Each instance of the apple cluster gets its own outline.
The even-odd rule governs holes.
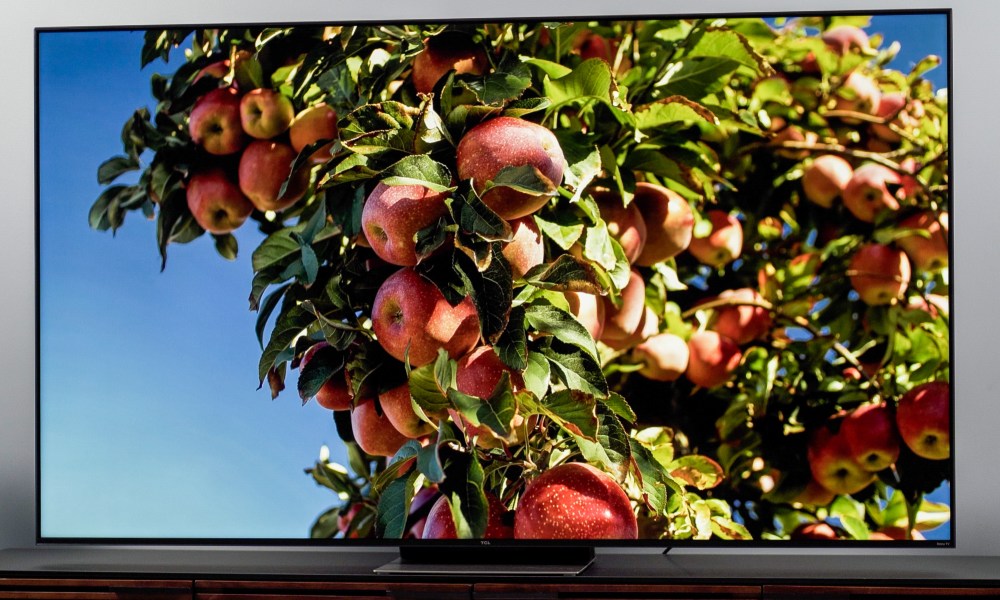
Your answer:
[[[255,210],[265,213],[286,210],[303,198],[309,189],[310,170],[302,166],[292,171],[293,163],[303,149],[322,140],[333,141],[338,135],[336,110],[324,103],[317,103],[296,113],[292,99],[281,92],[267,87],[260,87],[244,91],[237,82],[225,83],[233,67],[229,58],[204,67],[195,78],[211,77],[219,80],[220,86],[207,92],[195,101],[189,115],[188,127],[191,140],[209,156],[236,158],[235,178],[222,161],[202,160],[187,182],[186,195],[188,208],[198,225],[207,232],[218,235],[227,234],[239,228]],[[312,162],[324,162],[329,154],[328,144],[311,154]],[[241,51],[233,61],[248,59],[248,51]]]

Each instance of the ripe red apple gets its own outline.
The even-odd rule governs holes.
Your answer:
[[[913,530],[908,532],[907,528],[898,526],[884,526],[875,531],[870,533],[868,539],[871,540],[890,541],[897,540],[923,540],[927,538],[919,531]]]
[[[689,354],[688,366],[685,375],[693,384],[707,388],[712,388],[721,385],[730,379],[734,370],[738,367],[742,359],[742,353],[739,347],[733,340],[714,331],[698,331],[688,340]]]
[[[544,262],[545,256],[544,240],[533,218],[529,216],[509,222],[513,231],[513,239],[503,247],[502,253],[507,260],[511,268],[512,275],[515,280],[522,278],[528,271]]]
[[[456,389],[462,393],[483,398],[489,398],[505,372],[509,374],[512,387],[515,391],[522,389],[524,385],[523,379],[520,373],[511,370],[499,357],[491,346],[480,346],[462,357],[457,363],[456,380]]]
[[[848,269],[849,278],[852,286],[864,303],[872,306],[889,304],[898,299],[902,298],[909,283],[911,275],[911,269],[909,261],[903,252],[881,244],[870,243],[861,247],[851,259]]]
[[[816,480],[811,478],[806,486],[792,501],[803,504],[817,506],[827,506],[834,500],[835,495],[820,484]]]
[[[605,315],[605,302],[603,298],[597,295],[583,292],[569,291],[564,293],[568,303],[570,311],[590,333],[594,340],[599,340],[603,334]]]
[[[195,102],[189,117],[189,132],[193,142],[210,154],[217,155],[229,155],[240,151],[246,144],[247,140],[240,121],[240,99],[238,91],[232,86],[209,91]]]
[[[779,148],[776,152],[779,156],[796,160],[803,160],[809,156],[809,150],[805,149],[781,148],[781,144],[788,142],[798,142],[811,146],[818,142],[819,138],[817,134],[811,131],[804,131],[800,127],[793,125],[789,125],[779,130],[771,139],[770,144]]]
[[[300,153],[307,146],[321,140],[335,140],[338,136],[338,131],[337,113],[333,108],[323,102],[309,107],[298,113],[293,120],[289,128],[289,140],[296,153]],[[333,141],[317,149],[310,157],[310,161],[314,163],[322,163],[330,159]]]
[[[242,225],[253,211],[253,206],[240,190],[238,186],[220,169],[216,168],[193,175],[187,185],[186,196],[188,207],[197,223],[206,231],[213,234],[224,234],[233,231]]]
[[[279,198],[281,187],[291,172],[291,166],[296,156],[295,151],[286,143],[266,140],[255,140],[244,149],[239,165],[239,187],[259,211],[280,211],[293,205],[306,194],[309,181],[309,174],[307,170],[299,170],[290,182],[284,196]]]
[[[353,394],[351,390],[348,375],[346,369],[334,375],[324,383],[314,396],[319,405],[330,410],[348,410],[352,407]],[[321,348],[328,346],[328,342],[320,342],[309,347],[303,355],[299,368],[303,370]]]
[[[907,127],[912,124],[912,120],[904,110],[909,100],[904,92],[892,92],[882,95],[876,115],[886,120],[888,124],[876,123],[872,124],[871,129],[877,138],[887,142],[896,143],[901,140],[901,136],[890,128],[888,122],[900,127]]]
[[[649,379],[659,381],[675,381],[687,370],[689,356],[689,349],[686,341],[682,338],[669,332],[665,332],[651,336],[635,348],[636,357],[644,364],[639,373]]]
[[[412,406],[409,386],[408,382],[379,394],[379,402],[385,416],[396,430],[408,438],[415,439],[427,434],[434,430],[432,425],[418,417]]]
[[[404,536],[405,539],[422,539],[427,519],[430,509],[440,496],[437,486],[431,487],[422,487],[415,492],[410,504],[408,515],[412,522]],[[414,515],[422,514],[423,515],[413,522]]]
[[[837,155],[820,155],[805,169],[802,180],[803,191],[807,199],[816,204],[825,208],[831,208],[834,200],[841,195],[845,187],[852,177],[854,171],[849,162]]]
[[[866,163],[855,170],[849,182],[845,186],[842,194],[844,206],[859,220],[869,223],[873,223],[877,215],[883,211],[895,211],[899,209],[899,203],[887,185],[898,185],[902,183],[900,175],[896,172],[882,165],[875,163]]]
[[[656,263],[673,257],[689,247],[693,234],[694,217],[689,204],[684,198],[672,190],[655,184],[638,182],[632,204],[638,207],[646,227],[646,240],[641,253],[634,263],[643,266],[650,266]]]
[[[893,416],[885,404],[866,404],[850,412],[842,421],[840,434],[845,437],[852,456],[866,471],[876,472],[885,469],[897,461],[900,451],[899,436]]]
[[[289,127],[294,117],[294,109],[291,99],[277,91],[269,88],[257,88],[246,93],[241,100],[240,105],[241,123],[244,131],[252,137],[263,140],[272,138],[285,132]]]
[[[880,89],[873,79],[856,71],[852,71],[843,81],[835,94],[835,109],[871,115],[877,114],[881,98]],[[860,120],[849,117],[842,117],[843,122],[850,124],[859,124]]]
[[[804,523],[795,528],[790,535],[790,539],[795,540],[836,540],[840,537],[835,529],[827,523],[823,522],[817,523]]]
[[[457,533],[449,499],[442,494],[432,506],[423,529],[422,535],[423,539],[457,539]],[[487,524],[484,539],[501,539],[514,537],[513,527],[508,524],[506,516],[509,512],[495,495],[487,492],[486,496],[488,509]]]
[[[585,463],[564,463],[546,471],[530,482],[518,503],[515,514],[514,537],[520,539],[637,539],[638,525],[629,499],[619,484],[609,475]]]
[[[743,239],[742,225],[738,219],[721,210],[709,210],[705,216],[712,222],[712,231],[708,236],[701,238],[693,238],[688,249],[691,254],[703,264],[718,268],[727,264],[739,257],[742,251]]]
[[[457,32],[448,32],[425,39],[424,49],[413,58],[411,78],[417,93],[431,93],[439,80],[448,72],[453,70],[458,74],[469,74],[480,75],[485,73],[490,65],[485,50],[467,35]]]
[[[338,529],[344,536],[348,536],[348,531],[353,521],[364,508],[364,503],[356,502],[350,505],[346,511],[341,511],[337,517],[337,523]],[[355,531],[349,534],[350,538],[355,538],[359,537],[359,533]]]
[[[649,338],[659,333],[659,318],[653,309],[644,305],[642,316],[636,329],[632,334],[620,339],[604,339],[601,341],[614,350],[626,350],[634,347],[640,344]]]
[[[923,271],[937,271],[947,267],[949,262],[948,245],[948,212],[943,212],[936,215],[931,211],[916,213],[898,222],[898,228],[918,230],[914,234],[899,238],[895,241],[906,253],[916,269]]]
[[[379,342],[390,355],[402,361],[409,349],[409,363],[415,367],[430,363],[436,358],[439,349],[445,349],[452,358],[456,358],[471,350],[480,338],[480,326],[477,312],[470,296],[453,308],[434,284],[420,275],[411,268],[402,268],[385,280],[376,294],[372,309],[372,326]]]
[[[355,440],[365,453],[375,456],[393,456],[409,438],[396,430],[386,416],[378,414],[374,399],[369,398],[362,400],[355,405],[351,412],[352,429]]]
[[[856,26],[850,25],[839,25],[831,28],[821,34],[821,39],[833,50],[841,56],[845,55],[854,50],[866,53],[871,50],[869,39],[865,31]]]
[[[458,177],[463,180],[472,179],[474,188],[481,196],[484,203],[505,219],[514,219],[530,215],[546,204],[551,196],[543,194],[536,196],[507,187],[497,187],[484,192],[487,182],[492,181],[505,167],[529,165],[534,167],[555,186],[560,186],[567,165],[561,148],[554,134],[546,128],[533,122],[511,117],[502,116],[487,120],[470,129],[462,138],[456,150]]]
[[[825,425],[814,431],[809,442],[807,453],[809,465],[814,479],[827,490],[837,495],[858,493],[874,481],[875,475],[865,469],[855,459],[847,442],[847,438],[839,432],[835,435],[829,426]]]
[[[406,185],[390,186],[380,182],[374,188],[365,202],[361,217],[363,231],[370,246],[380,258],[392,264],[403,266],[415,266],[418,262],[415,247],[415,236],[418,231],[435,223],[447,213],[446,199],[449,194],[436,192],[421,185]]]
[[[951,408],[950,388],[948,382],[930,382],[915,387],[901,397],[898,403],[896,418],[900,435],[908,447],[917,455],[932,460],[941,460],[949,458],[951,454],[950,438]]]
[[[574,41],[573,45],[574,51],[578,53],[581,59],[585,60],[593,58],[599,58],[609,63],[613,63],[617,50],[616,45],[603,36],[590,30],[580,32]]]
[[[623,205],[621,197],[617,194],[602,189],[593,194],[599,208],[602,219],[606,222],[609,234],[619,242],[627,259],[630,264],[634,263],[642,252],[646,241],[647,232],[643,217],[635,203],[630,203],[627,207]]]
[[[621,343],[629,339],[641,328],[645,307],[645,283],[641,274],[632,269],[627,285],[621,290],[621,306],[617,308],[608,297],[603,298],[604,310],[603,330],[601,334],[600,340],[607,344]]]
[[[714,330],[726,337],[730,338],[738,345],[744,345],[752,341],[765,337],[771,329],[772,321],[769,310],[755,304],[763,303],[763,299],[757,291],[750,288],[742,288],[735,290],[726,290],[719,294],[719,300],[730,300],[737,303],[747,303],[733,306],[723,306],[716,309],[714,326]]]

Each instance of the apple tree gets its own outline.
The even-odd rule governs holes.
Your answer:
[[[921,76],[939,62],[929,56],[906,74],[886,67],[899,48],[864,31],[866,17],[807,17],[771,23],[756,19],[354,25],[149,31],[141,64],[183,57],[173,74],[152,76],[156,110],[138,109],[122,130],[124,153],[101,164],[97,177],[108,186],[90,210],[91,227],[114,231],[133,210],[155,219],[155,236],[165,267],[168,248],[209,234],[223,259],[239,252],[232,231],[251,222],[261,232],[246,283],[261,345],[258,379],[277,398],[295,369],[295,392],[330,409],[351,464],[333,464],[326,449],[309,474],[338,498],[312,526],[316,537],[638,537],[656,539],[891,539],[914,536],[949,519],[949,508],[923,499],[950,477],[949,235],[948,99]],[[539,498],[566,506],[580,489],[597,489],[612,521],[562,510],[538,517]],[[138,183],[111,185],[120,174],[137,170]]]

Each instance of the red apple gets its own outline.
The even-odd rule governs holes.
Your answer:
[[[253,206],[237,186],[220,168],[194,174],[187,185],[186,196],[188,207],[197,223],[207,232],[220,235],[233,231],[241,226],[253,211]]]
[[[412,523],[404,536],[405,539],[422,539],[427,520],[430,509],[440,496],[437,486],[431,487],[422,487],[416,491],[411,501],[408,513],[410,519]],[[422,513],[421,517],[413,521],[414,516]]]
[[[689,204],[684,198],[672,190],[661,186],[640,181],[636,186],[633,204],[638,207],[646,227],[646,241],[640,254],[634,263],[643,266],[650,266],[656,263],[673,257],[689,247],[693,233],[694,217]]]
[[[813,477],[819,484],[834,494],[854,494],[866,488],[875,479],[875,475],[865,469],[855,459],[845,436],[838,433],[834,434],[829,426],[824,425],[813,432],[808,446],[807,457]]]
[[[845,437],[852,456],[866,471],[876,472],[885,469],[895,463],[898,458],[900,450],[899,438],[894,418],[885,404],[866,404],[852,411],[843,419],[839,434]]]
[[[362,400],[355,405],[351,412],[352,429],[355,440],[365,453],[375,456],[393,456],[409,438],[396,430],[386,416],[378,414],[374,399],[369,398]]]
[[[522,278],[528,271],[544,262],[545,256],[544,240],[537,225],[531,216],[509,222],[513,231],[513,239],[503,247],[502,253],[507,260],[511,268],[512,275],[515,280]]]
[[[719,300],[730,300],[738,304],[733,306],[723,306],[716,309],[714,326],[714,330],[726,337],[730,338],[739,345],[744,345],[752,341],[765,337],[771,329],[772,321],[769,311],[758,305],[764,301],[757,291],[750,288],[743,288],[735,290],[726,290],[719,294]]]
[[[825,208],[831,208],[834,200],[841,195],[845,187],[852,177],[854,172],[852,166],[844,159],[836,155],[820,155],[805,169],[802,180],[803,191],[807,199],[816,204]]]
[[[281,186],[290,175],[292,163],[296,157],[295,151],[286,143],[266,140],[255,140],[244,149],[239,165],[239,187],[259,211],[280,211],[293,205],[304,196],[308,188],[309,174],[306,170],[299,170],[290,182],[284,195],[279,197]]]
[[[900,540],[923,540],[927,538],[919,531],[915,530],[909,531],[904,527],[890,525],[882,527],[875,531],[870,533],[868,539],[871,540],[889,541]]]
[[[948,233],[948,212],[943,212],[936,215],[930,211],[913,214],[897,223],[899,228],[917,230],[911,235],[899,238],[895,241],[906,253],[916,269],[923,271],[937,271],[947,267],[949,262]]]
[[[321,103],[304,109],[296,115],[289,128],[289,140],[296,153],[300,153],[307,146],[322,140],[335,140],[338,136],[337,112],[325,103]],[[317,149],[310,157],[310,161],[314,163],[323,163],[330,159],[333,141]]]
[[[592,31],[587,30],[580,33],[575,40],[573,46],[574,50],[578,53],[581,59],[585,60],[595,58],[599,58],[609,63],[613,63],[617,52],[617,46],[603,36]]]
[[[323,384],[315,396],[317,403],[321,406],[330,410],[348,410],[352,407],[353,395],[350,386],[348,375],[346,370],[335,374]],[[308,348],[303,355],[299,368],[303,370],[321,348],[328,346],[327,342],[320,342]]]
[[[497,187],[484,192],[487,183],[491,181],[506,167],[530,165],[534,167],[555,186],[560,186],[567,165],[561,148],[554,134],[546,128],[533,122],[511,117],[502,116],[490,119],[475,126],[463,136],[457,147],[457,170],[459,178],[463,180],[472,179],[474,188],[481,196],[484,203],[505,219],[514,219],[530,215],[538,210],[548,202],[552,195],[533,195],[507,187]]]
[[[710,210],[705,216],[711,221],[712,230],[708,236],[701,238],[696,237],[692,239],[688,250],[697,260],[706,265],[718,268],[727,264],[739,257],[742,251],[743,239],[742,225],[736,217],[720,210]]]
[[[458,74],[469,74],[480,75],[485,73],[489,66],[488,58],[482,46],[463,33],[449,32],[426,38],[423,50],[414,57],[412,65],[412,80],[417,93],[430,94],[439,80],[448,72],[453,70]]]
[[[911,125],[913,120],[904,110],[909,100],[904,92],[891,92],[882,95],[876,115],[881,118],[886,120],[886,124],[878,123],[872,124],[871,129],[877,138],[886,142],[896,143],[901,140],[901,136],[890,128],[890,123],[900,127],[907,127]]]
[[[520,539],[637,539],[638,525],[629,499],[619,484],[609,475],[585,463],[564,463],[546,471],[530,482],[518,503],[515,514],[514,537]]]
[[[739,347],[733,340],[714,331],[701,331],[696,333],[688,340],[689,356],[688,366],[685,375],[694,384],[702,387],[709,388],[720,386],[730,379],[734,370],[738,367],[742,359],[742,353]]]
[[[238,91],[232,86],[209,91],[195,102],[189,117],[189,132],[193,142],[210,154],[217,155],[229,155],[240,151],[246,144],[246,137],[240,122],[240,99]]]
[[[844,206],[859,220],[869,223],[874,222],[876,217],[883,211],[895,211],[899,209],[899,203],[887,185],[898,185],[902,183],[900,175],[896,172],[882,165],[874,163],[866,163],[855,170],[849,182],[845,186],[842,194]]]
[[[447,213],[446,199],[449,194],[436,192],[421,185],[404,185],[392,186],[379,182],[365,201],[361,219],[363,231],[370,246],[380,258],[392,264],[403,266],[415,266],[418,262],[415,247],[415,236],[418,231],[435,223]]]
[[[948,382],[930,382],[915,387],[901,397],[898,403],[896,418],[900,435],[908,447],[918,456],[933,460],[942,460],[951,457],[950,432],[951,414],[951,403],[950,388]]]
[[[873,79],[856,71],[852,71],[843,81],[835,94],[835,108],[839,110],[850,111],[874,116],[878,112],[881,99],[880,89]],[[850,117],[842,117],[843,122],[850,124],[859,124],[860,120]]]
[[[584,292],[569,291],[564,293],[568,303],[570,311],[587,330],[595,340],[599,340],[603,334],[605,315],[605,302],[603,298],[597,295]]]
[[[457,532],[451,510],[451,504],[447,496],[441,495],[431,508],[422,532],[423,539],[457,539]],[[487,525],[484,536],[485,539],[498,539],[514,537],[513,528],[507,524],[505,516],[509,512],[495,495],[489,492],[485,493],[488,508]]]
[[[805,149],[785,148],[780,146],[786,142],[794,142],[801,143],[811,146],[818,142],[819,138],[817,134],[811,131],[804,131],[799,127],[794,125],[790,125],[778,131],[771,139],[770,144],[777,147],[776,153],[780,156],[796,160],[803,160],[809,156],[809,150]]]
[[[419,418],[412,406],[409,384],[408,382],[379,394],[379,402],[385,416],[396,430],[408,438],[415,439],[434,431],[433,425]]]
[[[499,357],[491,346],[480,346],[464,356],[458,361],[456,375],[456,389],[462,393],[483,398],[489,398],[505,372],[509,374],[512,387],[515,391],[523,388],[524,384],[521,374],[510,369]]]
[[[808,505],[819,506],[827,506],[834,500],[835,495],[820,484],[816,480],[811,478],[806,487],[792,500],[795,502]]]
[[[852,258],[849,264],[848,273],[851,284],[863,302],[871,306],[885,305],[902,298],[910,281],[911,271],[909,260],[903,252],[881,244],[870,243],[861,247]]]
[[[646,241],[647,230],[642,215],[634,202],[624,207],[621,197],[617,194],[602,190],[593,194],[599,208],[602,219],[606,222],[609,234],[619,242],[629,263],[634,263],[642,252]]]
[[[865,31],[856,26],[850,25],[839,25],[831,28],[821,34],[821,39],[833,50],[841,56],[845,55],[854,50],[866,53],[871,50],[869,39]]]
[[[263,140],[272,138],[285,132],[289,127],[294,117],[294,108],[290,99],[279,92],[269,88],[259,88],[250,91],[243,96],[240,103],[240,113],[243,130],[252,137]]]
[[[372,309],[372,326],[379,342],[390,355],[401,361],[406,357],[407,349],[410,364],[416,367],[433,362],[439,349],[445,349],[452,358],[456,358],[471,350],[479,340],[480,328],[477,312],[470,296],[456,306],[451,306],[434,284],[420,275],[411,268],[402,268],[385,280],[376,294]]]
[[[836,531],[830,524],[823,522],[817,523],[804,523],[798,526],[790,535],[790,539],[795,540],[836,540],[841,538]]]
[[[621,343],[629,339],[641,328],[645,307],[645,283],[641,274],[632,269],[627,285],[621,290],[621,305],[617,308],[608,297],[603,298],[604,310],[603,330],[600,337],[601,341],[607,344]]]
[[[636,357],[644,364],[639,373],[649,379],[659,381],[675,381],[686,371],[689,358],[689,350],[686,340],[676,335],[668,332],[651,336],[635,348]]]
[[[659,333],[659,318],[653,309],[644,305],[642,316],[638,325],[633,333],[620,339],[610,339],[606,338],[601,341],[614,350],[626,350],[634,347],[640,344],[649,338]]]

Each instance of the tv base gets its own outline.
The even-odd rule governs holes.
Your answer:
[[[595,553],[593,547],[535,547],[527,548],[461,547],[457,548],[407,547],[400,547],[400,557],[373,570],[376,574],[399,575],[425,574],[430,575],[474,575],[485,574],[497,576],[574,576],[580,574],[594,562]]]

